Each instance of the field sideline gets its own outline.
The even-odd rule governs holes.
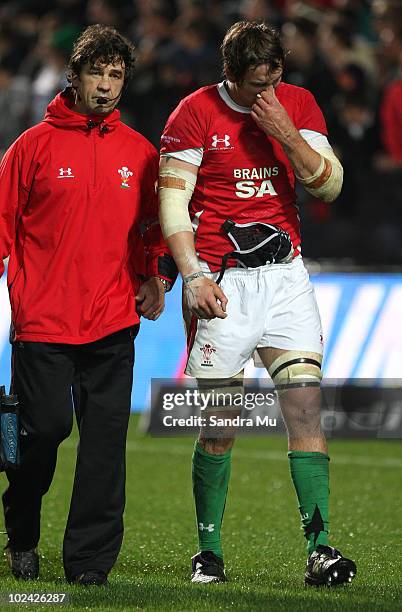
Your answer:
[[[218,585],[191,585],[189,557],[196,552],[195,520],[191,497],[190,462],[193,440],[189,438],[152,438],[138,433],[133,416],[128,439],[126,528],[123,548],[107,589],[68,587],[63,581],[61,558],[62,537],[67,514],[75,459],[76,434],[60,448],[58,467],[52,487],[45,499],[42,516],[41,561],[41,580],[36,583],[19,583],[11,578],[4,557],[0,563],[1,595],[0,608],[48,610],[50,605],[7,606],[3,595],[9,592],[67,592],[70,601],[58,609],[134,610],[208,611],[223,610],[271,610],[275,612],[368,610],[374,612],[402,610],[401,560],[402,556],[402,524],[400,520],[402,455],[400,441],[330,441],[331,471],[331,543],[356,560],[359,573],[352,586],[333,589],[304,588],[303,583],[305,550],[295,496],[289,475],[285,439],[281,437],[239,438],[233,454],[233,468],[223,532],[226,569],[230,583]],[[5,476],[1,475],[1,488],[5,487]]]

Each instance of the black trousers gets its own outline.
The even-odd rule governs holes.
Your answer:
[[[66,577],[71,578],[87,570],[94,569],[108,573],[116,561],[121,546],[123,534],[123,514],[125,502],[125,446],[130,409],[134,358],[134,342],[139,326],[117,332],[93,343],[77,345],[29,342],[16,342],[13,346],[13,362],[12,389],[19,396],[21,429],[21,464],[18,470],[7,470],[9,486],[3,496],[5,523],[11,547],[18,551],[28,550],[36,547],[40,537],[40,518],[42,497],[48,491],[55,471],[58,446],[71,432],[73,420],[73,395],[80,437],[71,504],[64,537],[63,558]]]

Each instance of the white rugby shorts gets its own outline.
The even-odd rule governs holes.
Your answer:
[[[203,320],[192,316],[188,334],[188,357],[185,373],[195,378],[224,378],[233,376],[239,373],[253,356],[257,348],[266,347],[313,352],[322,354],[323,350],[321,322],[314,291],[301,256],[297,256],[289,264],[270,264],[256,268],[230,268],[226,270],[220,285],[228,300],[226,319]],[[216,280],[218,273],[211,274],[206,263],[201,261],[202,270],[208,275]],[[256,354],[255,366],[264,367]],[[185,320],[190,318],[184,312]]]

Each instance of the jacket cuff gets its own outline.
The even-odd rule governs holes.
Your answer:
[[[166,253],[147,260],[147,273],[148,277],[157,276],[163,278],[169,282],[173,285],[176,279],[178,274],[178,270],[173,258],[171,255]]]

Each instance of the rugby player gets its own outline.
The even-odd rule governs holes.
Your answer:
[[[161,227],[184,281],[184,313],[188,334],[188,360],[185,373],[197,378],[200,389],[234,394],[242,391],[243,368],[256,351],[279,391],[282,411],[287,428],[290,469],[297,496],[308,552],[305,583],[312,585],[350,583],[356,572],[356,564],[329,545],[329,485],[327,444],[320,424],[320,388],[323,345],[321,323],[314,292],[302,260],[299,218],[294,183],[299,181],[311,195],[331,203],[341,191],[343,170],[328,141],[325,119],[310,91],[282,82],[285,54],[278,33],[265,23],[241,21],[228,30],[221,47],[225,78],[221,83],[201,88],[181,101],[169,118],[162,137],[159,186]],[[226,581],[220,533],[229,481],[234,432],[229,430],[218,436],[203,428],[195,447],[193,458],[193,483],[200,551],[192,559],[192,581],[201,583]],[[226,405],[227,414],[237,414],[233,407]]]

